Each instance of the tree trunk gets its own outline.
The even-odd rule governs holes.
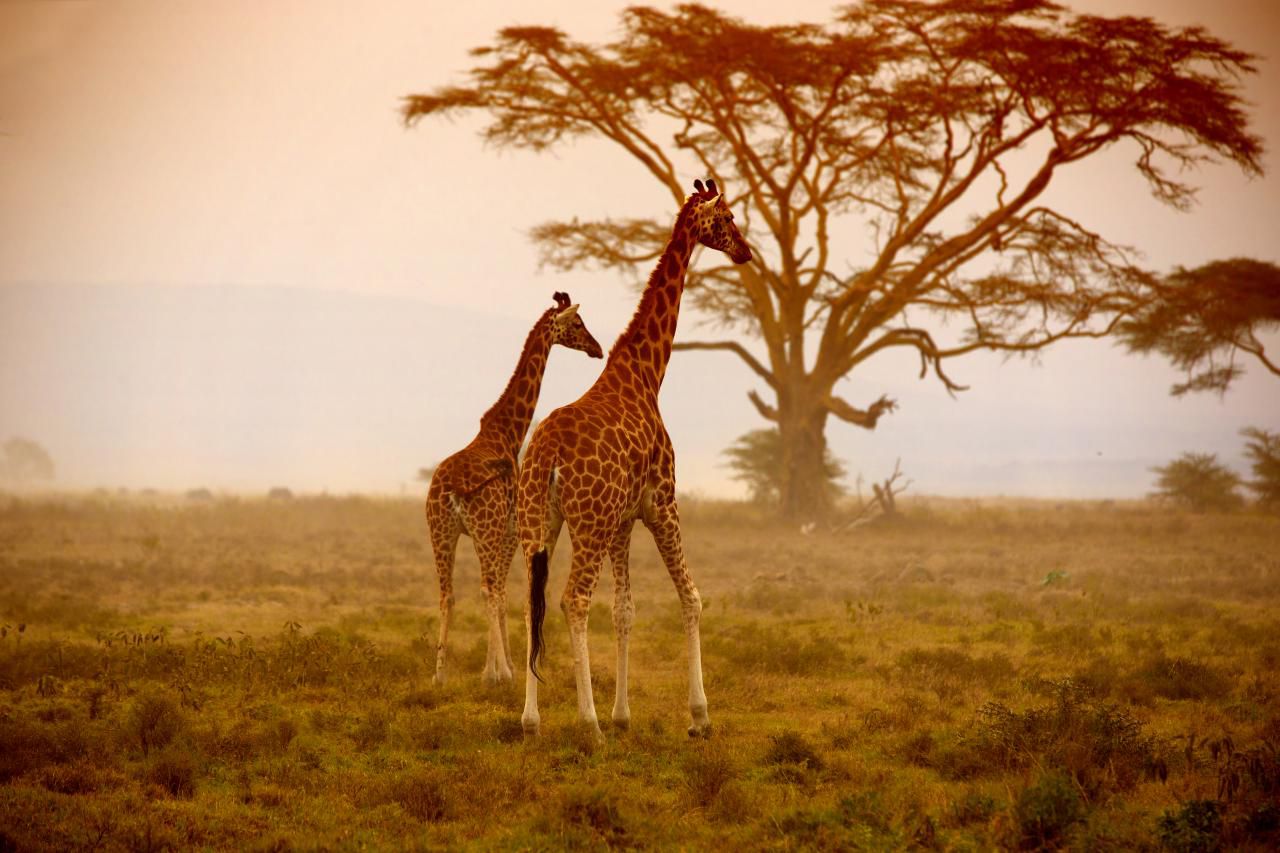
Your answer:
[[[789,520],[807,522],[825,518],[832,511],[832,495],[827,483],[825,465],[826,445],[824,431],[828,413],[826,407],[814,407],[789,416],[784,412],[778,424],[782,449],[783,470],[781,484],[780,507],[783,517]]]

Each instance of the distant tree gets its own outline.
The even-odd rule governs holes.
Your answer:
[[[1250,461],[1253,478],[1245,484],[1256,496],[1258,502],[1262,507],[1273,510],[1280,509],[1280,433],[1266,431],[1259,428],[1250,427],[1241,430],[1241,435],[1247,439],[1244,454]]]
[[[1241,483],[1238,475],[1218,462],[1215,454],[1185,453],[1179,458],[1163,466],[1158,466],[1151,469],[1158,477],[1153,497],[1163,499],[1197,512],[1234,509],[1242,505],[1242,499],[1237,490]]]
[[[1254,71],[1254,57],[1198,28],[1168,28],[1148,18],[1079,15],[1050,0],[868,0],[839,7],[830,23],[756,26],[702,5],[682,4],[669,11],[638,5],[624,11],[617,39],[599,44],[583,43],[550,26],[520,26],[501,29],[461,82],[404,99],[405,121],[472,112],[489,119],[480,134],[490,144],[541,151],[585,137],[605,139],[645,170],[679,204],[693,176],[713,178],[732,193],[758,260],[737,267],[704,263],[689,276],[688,302],[728,335],[676,343],[676,349],[730,352],[764,387],[748,395],[757,410],[780,434],[783,463],[780,505],[786,515],[810,519],[827,509],[825,429],[832,418],[871,430],[895,405],[885,396],[859,408],[837,394],[837,383],[880,353],[905,346],[919,354],[922,375],[931,371],[950,392],[964,388],[946,373],[952,360],[979,350],[1030,353],[1065,338],[1102,336],[1144,302],[1152,275],[1134,265],[1130,253],[1046,201],[1046,190],[1079,162],[1116,148],[1128,155],[1158,201],[1189,208],[1195,188],[1186,178],[1198,164],[1222,160],[1259,174],[1261,149],[1239,96],[1238,78]],[[657,219],[550,222],[533,229],[546,263],[554,268],[603,267],[633,275],[659,256],[670,227],[665,209]],[[758,348],[743,343],[741,332],[761,339]],[[1100,202],[1113,189],[1097,187]]]
[[[418,469],[416,476],[416,480],[423,482],[430,482],[437,466],[433,465],[432,466],[422,467]]]
[[[27,484],[37,481],[45,481],[53,479],[55,472],[55,466],[48,452],[39,443],[15,436],[4,444],[4,457],[0,461],[0,477],[16,484]]]
[[[1280,367],[1267,356],[1260,334],[1280,327],[1280,267],[1272,263],[1238,258],[1209,263],[1191,270],[1180,268],[1154,288],[1154,299],[1118,326],[1117,332],[1129,351],[1161,354],[1186,373],[1186,380],[1171,387],[1173,396],[1200,391],[1224,392],[1243,371],[1236,362],[1240,352],[1252,357],[1273,375],[1280,376]]]
[[[779,504],[786,473],[781,436],[777,429],[759,429],[742,434],[723,454],[728,458],[727,466],[734,471],[733,478],[747,484],[751,500],[765,506],[775,507]],[[844,493],[840,481],[846,474],[845,468],[828,450],[824,457],[823,481],[820,485],[830,500]]]

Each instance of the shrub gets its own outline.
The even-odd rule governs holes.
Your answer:
[[[390,727],[390,717],[386,712],[379,710],[374,710],[367,715],[356,727],[352,735],[359,749],[367,751],[382,744],[387,738]]]
[[[1242,500],[1237,490],[1241,482],[1239,476],[1218,462],[1215,454],[1185,453],[1180,458],[1162,466],[1150,469],[1159,476],[1152,497],[1163,499],[1196,512],[1231,510],[1241,506]]]
[[[296,722],[290,718],[281,718],[268,725],[264,733],[264,739],[269,747],[277,752],[285,752],[297,735],[299,730]]]
[[[1020,836],[1019,846],[1025,849],[1039,849],[1058,846],[1070,827],[1085,817],[1085,807],[1071,778],[1060,772],[1051,772],[1043,775],[1019,794],[1014,807],[1014,815]]]
[[[617,797],[607,788],[595,786],[571,786],[563,792],[560,809],[562,819],[566,824],[587,829],[599,836],[610,846],[624,846],[627,842],[627,830]]]
[[[1007,656],[998,653],[980,657],[974,657],[960,650],[949,648],[928,649],[914,648],[901,653],[896,660],[896,667],[904,680],[930,690],[944,700],[953,697],[968,685],[975,683],[990,688],[1013,677],[1016,669]]]
[[[708,807],[716,800],[724,786],[734,778],[736,771],[732,762],[723,750],[709,744],[695,747],[685,758],[682,768],[684,775],[684,786],[691,800],[699,806]]]
[[[195,792],[198,763],[196,758],[187,750],[174,746],[158,754],[151,760],[145,771],[146,780],[160,787],[174,797],[190,798]]]
[[[75,795],[92,793],[102,788],[112,788],[117,786],[122,780],[118,773],[102,770],[85,760],[77,760],[72,762],[49,765],[38,771],[34,778],[43,788],[57,793]]]
[[[813,634],[804,638],[795,637],[795,632],[780,625],[766,622],[753,622],[730,627],[715,635],[713,648],[737,667],[761,672],[803,676],[833,675],[846,673],[851,663],[847,650],[831,636]]]
[[[409,815],[422,822],[434,823],[445,819],[450,804],[446,793],[447,787],[436,772],[418,770],[398,777],[391,784],[391,796]]]
[[[1228,677],[1213,667],[1187,658],[1168,658],[1161,652],[1147,659],[1133,675],[1160,697],[1178,700],[1191,699],[1196,700],[1221,698],[1230,692],[1231,683]]]
[[[127,719],[126,728],[127,733],[141,748],[144,755],[148,755],[153,749],[160,749],[170,744],[185,727],[185,720],[178,705],[169,695],[158,692],[144,693],[136,700]]]
[[[765,764],[774,765],[796,764],[812,770],[822,770],[824,763],[812,746],[800,733],[790,730],[770,736],[770,746],[763,759]]]
[[[1020,769],[1035,763],[1064,770],[1091,797],[1110,790],[1128,790],[1141,778],[1168,774],[1154,739],[1143,734],[1142,724],[1128,713],[1114,705],[1094,702],[1080,686],[1069,680],[1057,683],[1057,702],[1018,713],[995,701],[979,709],[976,731],[961,751],[942,766],[955,778],[996,769]]]
[[[843,797],[834,807],[801,809],[789,813],[773,821],[774,826],[790,843],[802,848],[837,849],[899,849],[907,846],[899,834],[894,832],[887,818],[886,811],[878,792],[864,792]]]
[[[1188,802],[1176,813],[1165,812],[1158,822],[1157,833],[1162,846],[1176,853],[1199,853],[1217,850],[1220,845],[1220,837],[1222,829],[1222,818],[1219,803],[1208,800],[1194,800]]]
[[[994,798],[976,791],[968,791],[960,799],[953,802],[947,810],[947,822],[953,826],[960,827],[976,823],[984,823],[990,820],[996,812],[998,807]]]

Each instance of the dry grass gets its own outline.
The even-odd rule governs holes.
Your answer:
[[[681,847],[808,848],[1273,848],[1280,829],[1280,519],[1255,514],[1186,516],[1144,505],[915,500],[900,522],[836,536],[801,536],[730,504],[690,504],[685,510],[688,558],[704,596],[704,663],[715,731],[712,741],[687,740],[682,630],[675,594],[643,530],[633,545],[632,727],[598,744],[577,726],[564,625],[550,622],[542,738],[525,742],[518,722],[522,687],[481,685],[484,626],[474,557],[464,545],[455,581],[459,601],[451,645],[456,676],[443,689],[432,685],[437,594],[417,503],[346,498],[153,504],[95,498],[0,503],[0,722],[0,849],[376,847],[517,848]],[[606,582],[590,621],[597,704],[607,713],[614,674]],[[522,571],[512,571],[512,631],[521,624]],[[552,568],[553,588],[564,581],[566,547]]]

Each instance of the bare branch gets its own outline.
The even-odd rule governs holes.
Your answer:
[[[772,387],[776,389],[777,385],[776,380],[770,371],[744,347],[736,341],[686,341],[684,342],[675,342],[672,347],[673,351],[717,350],[728,351],[734,353],[749,367]]]
[[[827,409],[835,416],[845,421],[870,430],[874,430],[881,415],[894,411],[897,405],[895,401],[883,395],[865,410],[857,409],[842,399],[833,395],[828,395],[824,401]]]

